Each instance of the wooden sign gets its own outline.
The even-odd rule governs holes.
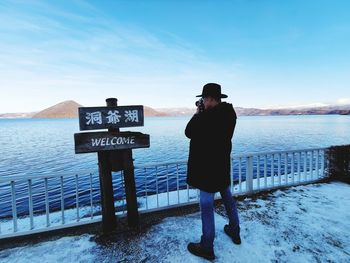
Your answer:
[[[150,138],[148,134],[144,134],[139,132],[88,132],[84,133],[78,133],[74,134],[75,144],[75,153],[85,153],[105,151],[116,150],[129,149],[142,148],[146,148],[150,147]]]
[[[101,129],[116,128],[127,127],[144,126],[144,114],[142,105],[135,105],[133,106],[127,106],[105,107],[79,107],[79,120],[80,130],[90,130]]]

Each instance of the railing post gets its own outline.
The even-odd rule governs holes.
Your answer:
[[[318,150],[316,150],[316,155],[317,153],[316,158],[316,169],[315,167],[316,171],[316,179],[319,179],[320,175],[319,177],[319,157],[320,151]]]
[[[239,191],[241,194],[242,190],[242,158],[237,159],[239,160]]]
[[[28,195],[29,201],[28,199],[29,204],[29,208],[30,224],[30,228],[31,230],[34,229],[34,225],[33,212],[33,203],[32,186],[32,180],[30,179],[28,179],[28,193],[29,197]]]
[[[326,153],[326,151],[324,150],[322,150],[321,161],[321,174],[322,178],[325,177],[325,162],[327,161],[325,157]]]
[[[16,232],[18,231],[17,216],[17,209],[16,198],[15,181],[11,181],[11,188],[12,204],[12,210],[13,222],[13,226],[14,232]]]
[[[281,155],[279,152],[278,157],[278,173],[279,187],[281,184]]]
[[[261,156],[257,155],[257,166],[256,164],[257,168],[257,187],[260,191],[260,157]]]
[[[247,193],[252,193],[253,191],[253,156],[249,156],[247,157],[246,168],[246,189]]]

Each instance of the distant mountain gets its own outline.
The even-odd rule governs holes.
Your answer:
[[[71,101],[65,101],[43,110],[37,113],[32,117],[34,118],[78,118],[78,108],[83,106],[74,101],[70,100]],[[150,107],[144,106],[144,115],[148,117],[153,116],[166,116],[166,114],[162,112],[157,111]]]
[[[0,118],[9,118],[7,119],[14,118],[30,118],[36,114],[36,112],[27,112],[23,113],[6,113],[0,114]]]
[[[350,105],[344,105],[340,106],[326,106],[320,107],[298,108],[270,109],[247,108],[239,107],[234,107],[238,116],[259,116],[282,115],[324,115],[333,114],[350,115]],[[78,118],[78,108],[83,106],[74,101],[70,100],[60,103],[36,113],[8,113],[0,114],[0,118],[74,118]],[[144,105],[144,114],[146,117],[179,116],[190,116],[194,114],[196,110],[195,108],[162,108],[154,109]]]
[[[189,116],[193,115],[196,111],[196,109],[194,108],[187,108],[184,107],[180,108],[157,108],[156,110],[160,112],[162,112],[167,116]]]
[[[299,108],[272,109],[245,108],[241,107],[234,107],[236,112],[238,116],[259,116],[282,115],[318,115],[335,114],[339,114],[346,115],[350,114],[350,105],[345,105],[341,106],[331,106],[321,107]],[[158,110],[165,113],[168,116],[190,116],[194,114],[196,110],[195,108],[160,108],[156,110]]]
[[[43,110],[37,113],[32,117],[34,118],[77,118],[78,116],[78,108],[83,106],[72,100],[68,100],[70,101],[65,101]]]
[[[350,105],[345,105],[341,106],[328,106],[320,107],[300,108],[296,108],[274,109],[266,109],[246,108],[236,107],[235,109],[238,115],[253,116],[253,115],[258,116],[281,115],[322,115],[337,114],[346,115],[350,114]]]
[[[154,109],[150,107],[146,106],[144,106],[144,116],[149,117],[153,117],[168,116],[167,113],[157,110]]]

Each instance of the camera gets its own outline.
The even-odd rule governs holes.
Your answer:
[[[204,101],[202,97],[200,100],[199,98],[199,100],[195,102],[196,107],[198,107],[199,111],[199,112],[203,112],[205,108],[204,103]]]

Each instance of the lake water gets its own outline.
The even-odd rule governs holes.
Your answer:
[[[46,174],[67,173],[80,173],[88,171],[96,173],[97,169],[97,153],[81,154],[75,154],[73,134],[79,132],[78,119],[0,119],[0,143],[1,147],[0,166],[0,177],[11,176],[27,177]],[[252,152],[264,152],[280,150],[291,150],[326,147],[333,145],[350,144],[350,116],[332,115],[316,116],[243,116],[238,118],[235,133],[233,139],[233,154],[242,154]],[[154,117],[145,119],[145,127],[120,129],[124,131],[139,131],[150,135],[151,141],[151,147],[147,149],[139,149],[133,150],[136,165],[140,165],[152,163],[180,161],[187,159],[189,141],[184,134],[185,126],[191,117]],[[10,193],[0,188],[0,210],[10,213],[10,207],[1,202],[3,198],[8,197]],[[18,188],[18,195],[25,194],[25,188]],[[37,207],[40,211],[43,204],[39,202]],[[66,191],[71,192],[74,188],[67,187]],[[121,185],[117,185],[116,190],[120,189]],[[95,181],[96,188],[99,182]],[[37,188],[43,187],[37,184]]]
[[[97,170],[97,162],[96,153],[83,154],[75,155],[74,150],[74,143],[73,134],[79,132],[78,119],[1,119],[0,124],[0,143],[1,147],[0,166],[0,176],[16,175],[20,176],[29,175],[39,175],[43,173],[53,173],[59,171],[71,171],[78,172],[82,170]],[[233,139],[233,154],[238,154],[252,152],[299,149],[325,147],[332,145],[346,144],[350,142],[350,116],[327,115],[325,116],[269,116],[239,117]],[[145,119],[145,127],[122,129],[122,131],[131,130],[150,134],[151,142],[151,147],[147,149],[137,149],[133,151],[136,164],[142,164],[183,160],[187,160],[189,140],[184,136],[184,130],[190,117],[156,117]]]

